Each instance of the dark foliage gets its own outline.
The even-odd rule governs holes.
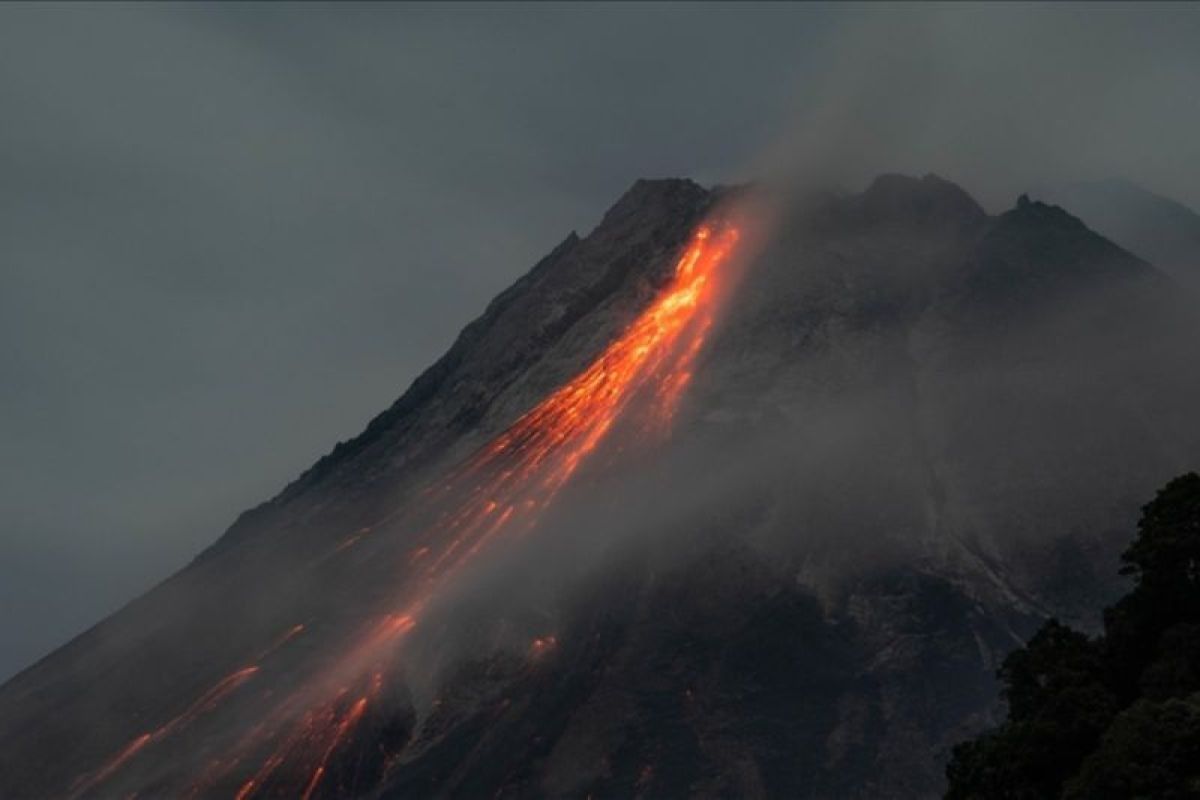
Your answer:
[[[950,800],[1033,800],[1043,798],[1200,798],[1200,475],[1190,473],[1170,481],[1143,510],[1136,539],[1122,556],[1122,573],[1134,577],[1134,589],[1104,613],[1105,635],[1092,639],[1050,619],[1027,644],[1009,656],[1000,671],[1009,708],[1009,720],[997,729],[956,747],[947,770]]]

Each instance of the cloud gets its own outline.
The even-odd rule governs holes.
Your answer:
[[[9,587],[0,629],[13,633],[0,664],[3,677],[162,577],[212,540],[239,511],[263,499],[394,399],[484,305],[573,228],[587,229],[637,176],[688,175],[707,181],[747,178],[782,153],[853,183],[881,169],[944,172],[998,205],[1031,179],[1062,173],[1121,173],[1196,206],[1197,122],[1193,94],[1200,16],[1193,7],[1064,6],[1005,8],[735,5],[457,7],[307,4],[296,6],[6,6],[0,13],[0,355],[0,429],[1,585]]]

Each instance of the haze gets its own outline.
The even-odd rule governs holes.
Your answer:
[[[1199,208],[1200,106],[1195,100],[1200,10],[1188,5],[1002,7],[758,6],[304,6],[3,6],[0,10],[0,375],[0,507],[6,524],[0,533],[0,680],[20,669],[187,562],[246,508],[263,500],[391,402],[485,304],[572,229],[586,230],[638,176],[686,175],[705,182],[741,180],[787,164],[854,186],[882,170],[944,173],[997,211],[1028,187],[1117,174]]]

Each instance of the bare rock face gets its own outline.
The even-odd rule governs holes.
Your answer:
[[[949,745],[995,719],[997,663],[1050,613],[1084,624],[1115,588],[1115,554],[1129,537],[1137,505],[1168,477],[1200,462],[1200,378],[1193,366],[1197,312],[1155,268],[1093,232],[1063,209],[1031,201],[991,218],[962,189],[943,179],[888,175],[860,193],[786,207],[704,348],[668,441],[547,521],[540,541],[460,603],[454,647],[397,673],[384,703],[333,753],[312,796],[672,797],[693,796],[915,798],[937,796]],[[303,619],[307,627],[259,684],[281,692],[336,644],[340,627],[367,614],[394,578],[382,564],[410,541],[375,541],[369,554],[340,566],[321,560],[331,546],[490,439],[590,362],[656,296],[694,228],[722,198],[688,181],[638,181],[586,238],[572,234],[465,329],[452,348],[359,436],[338,446],[273,500],[246,514],[194,564],[0,688],[0,797],[59,797],[136,737],[175,716],[278,632]],[[155,743],[84,795],[162,794],[186,785],[196,759],[254,728],[254,701],[245,714],[194,724],[171,745]],[[200,792],[227,797],[243,783],[231,777]],[[513,647],[530,631],[540,632],[530,651]]]

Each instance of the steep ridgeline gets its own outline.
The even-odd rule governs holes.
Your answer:
[[[338,447],[271,502],[243,516],[219,542],[180,574],[0,688],[0,796],[319,796],[735,796],[904,798],[937,796],[950,745],[997,719],[995,666],[1050,613],[1088,627],[1088,613],[1120,590],[1110,567],[1144,496],[1167,478],[1200,462],[1200,381],[1193,359],[1200,332],[1195,305],[1150,265],[1094,233],[1063,209],[1027,200],[992,218],[957,186],[935,177],[882,176],[860,195],[800,197],[782,205],[718,322],[657,364],[630,331],[669,332],[682,264],[717,264],[721,227],[697,240],[696,227],[717,208],[717,197],[687,181],[638,182],[584,240],[572,235],[465,330],[454,347],[359,437]],[[618,439],[580,471],[574,457],[550,504],[531,492],[507,508],[541,513],[440,601],[388,609],[388,597],[433,575],[423,519],[394,516],[477,470],[494,470],[482,508],[527,466],[505,455],[544,441],[548,461],[578,433]],[[670,433],[591,422],[561,399],[606,403],[613,385],[586,380],[597,366],[644,381],[652,403],[671,398]],[[561,437],[527,431],[530,408],[564,427]],[[449,529],[485,545],[492,527],[466,528],[451,508]],[[393,610],[349,649],[345,633],[384,610]],[[312,678],[329,675],[330,698]],[[397,555],[419,565],[397,572]]]
[[[1049,188],[1038,194],[1070,209],[1090,227],[1116,243],[1146,258],[1193,292],[1200,293],[1200,214],[1180,202],[1161,196],[1127,180],[1112,178]]]

